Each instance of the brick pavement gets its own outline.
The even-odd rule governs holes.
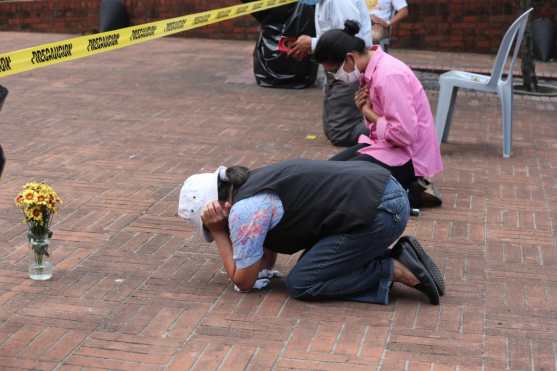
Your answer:
[[[557,247],[555,241],[557,158],[556,100],[517,99],[513,158],[502,160],[499,102],[492,96],[464,95],[458,100],[452,136],[442,150],[447,170],[435,180],[444,196],[444,206],[412,220],[406,232],[416,234],[443,268],[448,290],[439,307],[429,306],[418,294],[396,286],[389,306],[342,302],[308,303],[288,299],[283,282],[277,281],[269,291],[244,295],[235,293],[222,268],[215,248],[196,239],[191,229],[175,216],[180,185],[187,175],[225,163],[255,166],[297,156],[321,160],[336,152],[322,136],[320,120],[321,92],[317,89],[290,91],[259,88],[253,84],[250,71],[251,43],[198,40],[165,39],[1,80],[12,91],[0,116],[1,140],[9,159],[0,189],[0,370],[87,370],[269,370],[555,370],[557,361]],[[26,273],[29,256],[20,215],[12,199],[23,182],[41,178],[54,185],[66,202],[55,223],[52,256],[57,269],[51,282],[30,282]],[[51,35],[2,33],[2,50],[39,43]],[[280,256],[277,267],[287,273],[295,257]],[[308,134],[317,134],[317,140],[306,140]]]

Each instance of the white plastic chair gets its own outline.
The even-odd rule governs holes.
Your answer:
[[[436,117],[436,128],[439,142],[446,142],[449,134],[456,96],[459,88],[469,89],[487,92],[497,93],[500,97],[502,110],[503,142],[503,158],[509,158],[511,153],[512,132],[513,98],[513,67],[523,38],[531,8],[520,16],[508,29],[502,40],[493,66],[491,76],[477,74],[461,71],[450,71],[443,74],[439,77],[440,89]],[[503,73],[513,45],[515,45],[512,59],[505,79]]]

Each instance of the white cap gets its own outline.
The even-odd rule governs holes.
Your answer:
[[[213,173],[203,173],[190,176],[184,183],[181,189],[178,208],[178,215],[197,226],[199,233],[204,237],[207,242],[212,242],[213,239],[209,231],[204,228],[201,218],[202,210],[207,203],[218,200],[218,183],[219,175],[221,180],[226,180],[226,167],[221,166]]]

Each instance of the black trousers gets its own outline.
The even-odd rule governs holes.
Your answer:
[[[297,299],[304,300],[339,299],[384,304],[388,304],[390,288],[393,280],[393,261],[388,247],[400,237],[406,227],[409,216],[409,203],[406,193],[394,179],[390,178],[386,185],[376,216],[367,228],[355,232],[323,237],[312,248],[308,249],[289,273],[286,282],[290,296]]]
[[[331,161],[367,161],[378,165],[390,171],[392,174],[402,186],[405,190],[409,189],[411,184],[417,180],[412,162],[411,160],[400,166],[390,166],[368,155],[361,154],[357,151],[369,145],[367,144],[357,144],[355,146],[345,149],[329,159]]]

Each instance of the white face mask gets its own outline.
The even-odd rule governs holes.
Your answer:
[[[344,62],[340,67],[336,73],[334,75],[334,79],[342,81],[347,84],[352,84],[359,81],[361,77],[361,73],[356,65],[354,63],[354,71],[350,72],[345,71],[344,67],[346,62]]]

